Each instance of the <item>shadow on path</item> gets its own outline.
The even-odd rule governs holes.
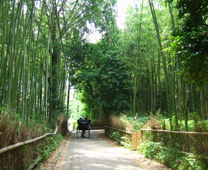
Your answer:
[[[104,131],[105,130],[91,130],[91,138],[82,138],[80,137],[76,138],[75,136],[75,132],[73,132],[73,136],[70,143],[66,148],[67,150],[63,158],[62,166],[61,170],[74,170],[72,169],[79,170],[114,170],[142,170],[142,168],[137,164],[133,161],[133,159],[126,149],[125,149],[121,147],[117,147],[111,144],[102,138]]]

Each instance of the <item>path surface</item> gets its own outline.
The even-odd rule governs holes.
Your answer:
[[[61,170],[116,170],[142,170],[142,169],[134,160],[131,156],[130,151],[121,147],[117,147],[115,146],[103,139],[103,135],[104,131],[102,130],[93,130],[95,131],[91,131],[91,138],[85,137],[87,138],[81,138],[80,135],[77,139],[75,136],[75,133],[73,133],[73,136],[69,145],[66,147],[67,151],[65,152],[61,166]]]

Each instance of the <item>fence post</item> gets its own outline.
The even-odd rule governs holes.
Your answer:
[[[138,133],[137,131],[137,137],[139,146],[142,142],[142,134],[140,130]]]
[[[132,149],[135,150],[137,149],[137,137],[136,132],[132,132]]]
[[[133,150],[137,150],[139,143],[140,145],[141,140],[141,136],[140,132],[132,132],[132,148]]]

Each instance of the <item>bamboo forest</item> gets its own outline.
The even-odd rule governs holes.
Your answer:
[[[133,145],[133,139],[128,138],[118,131],[113,131],[113,128],[133,133],[139,132],[142,140],[137,148],[138,152],[146,157],[161,163],[172,169],[208,170],[208,17],[208,0],[133,0],[129,1],[122,12],[126,16],[122,20],[123,26],[118,25],[118,7],[122,0],[0,0],[0,169],[27,169],[38,155],[43,155],[43,161],[49,157],[49,152],[58,148],[66,133],[66,123],[70,119],[75,131],[79,117],[89,117],[92,122],[102,122],[105,126],[105,132],[110,139],[115,140],[125,147],[132,149]],[[3,148],[36,138],[47,133],[52,133],[59,126],[58,134],[27,146],[3,153]],[[15,158],[15,154],[22,152],[27,149],[27,160],[21,156]],[[6,164],[12,153],[15,160]],[[36,151],[35,158],[28,153]],[[45,148],[50,142],[51,148]],[[15,162],[21,162],[16,166]],[[38,150],[34,151],[39,146]]]

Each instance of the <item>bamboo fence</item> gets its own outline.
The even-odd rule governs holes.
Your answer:
[[[49,136],[54,135],[57,133],[58,129],[58,128],[57,126],[54,132],[55,133],[48,133],[39,137],[26,141],[18,143],[17,143],[13,145],[8,146],[1,149],[0,150],[0,154],[4,153],[5,152],[10,151],[14,149],[25,145],[30,144],[45,138]]]
[[[141,139],[141,133],[139,132],[134,132],[126,131],[112,127],[108,126],[105,126],[105,132],[107,128],[108,129],[112,129],[114,131],[118,131],[124,133],[126,133],[132,140],[132,148],[133,150],[137,150],[138,147],[140,143]]]
[[[182,134],[197,135],[208,135],[208,132],[196,132],[182,131],[174,131],[166,130],[152,129],[140,129],[140,131],[145,131],[158,132],[167,133]]]
[[[42,153],[43,149],[48,142],[50,142],[45,139],[50,136],[56,135],[59,129],[59,126],[57,126],[54,132],[55,133],[48,133],[39,137],[22,142],[17,143],[0,149],[0,169],[13,169],[18,170],[31,169],[36,166],[37,163],[41,160],[42,160]],[[2,131],[1,134],[3,134]]]
[[[132,138],[132,148],[133,150],[137,150],[138,147],[141,143],[143,141],[144,135],[143,133],[146,132],[152,132],[157,135],[154,136],[158,137],[157,132],[160,133],[166,133],[165,138],[167,138],[168,143],[169,142],[173,134],[174,136],[174,133],[177,137],[175,138],[178,138],[179,142],[184,142],[185,144],[181,144],[184,146],[186,144],[189,145],[184,151],[190,151],[189,149],[191,144],[194,145],[196,145],[196,150],[200,151],[201,149],[202,148],[197,148],[198,146],[196,138],[190,139],[191,140],[195,142],[187,142],[187,140],[189,140],[190,136],[195,135],[193,136],[200,135],[200,140],[201,138],[205,140],[207,138],[208,132],[197,132],[179,131],[164,130],[156,129],[143,129],[143,128],[138,132],[132,132],[126,131],[112,127],[108,126],[105,126],[105,131],[107,131],[107,129],[110,129],[114,131],[117,131],[128,134],[128,137],[131,138]],[[185,135],[185,137],[187,138],[185,141],[184,136],[182,136],[180,139],[180,135]],[[184,150],[180,150],[182,151]],[[164,135],[163,136],[164,138]]]
[[[185,131],[173,131],[169,130],[151,129],[142,129],[144,128],[140,129],[141,135],[141,139],[143,143],[145,140],[150,141],[157,142],[161,142],[164,147],[169,147],[174,148],[179,151],[184,152],[191,153],[199,155],[208,155],[208,144],[207,146],[208,140],[208,132],[201,132],[191,131],[193,132]]]

